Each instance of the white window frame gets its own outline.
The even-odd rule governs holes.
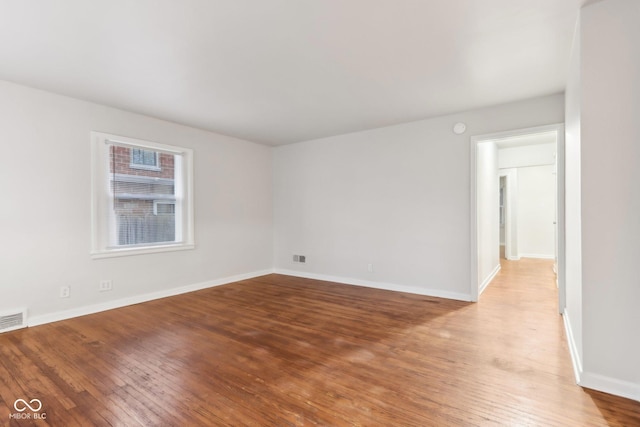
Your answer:
[[[91,255],[93,259],[195,249],[194,234],[193,150],[187,148],[92,131],[91,136],[92,156],[91,160],[92,180],[92,238]],[[170,242],[131,246],[114,246],[110,240],[109,230],[115,227],[115,217],[108,212],[112,209],[113,199],[110,186],[109,157],[109,144],[156,151],[179,156],[180,161],[176,161],[175,168],[176,179],[175,184],[176,226],[176,241]]]

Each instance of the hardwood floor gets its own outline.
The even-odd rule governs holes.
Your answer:
[[[476,304],[467,303],[276,275],[271,275],[202,291],[0,335],[0,425],[105,426],[233,425],[278,426],[313,425],[338,426],[478,426],[493,425],[532,426],[640,426],[640,403],[581,388],[575,385],[561,318],[557,313],[551,261],[525,260],[503,262],[503,269]],[[44,420],[10,418],[16,399],[37,399],[41,401]]]

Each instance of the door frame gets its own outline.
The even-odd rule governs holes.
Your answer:
[[[540,126],[474,136],[470,137],[470,261],[470,293],[471,301],[477,302],[479,298],[480,280],[478,272],[478,260],[479,256],[478,237],[477,162],[477,149],[479,143],[499,139],[543,133],[556,132],[556,144],[557,190],[556,195],[557,201],[557,233],[558,237],[557,250],[557,260],[558,312],[563,313],[566,305],[565,262],[565,152],[565,136],[564,123]]]
[[[519,260],[520,258],[518,249],[517,228],[517,168],[507,168],[499,171],[499,177],[505,177],[504,205],[505,235],[505,258],[509,260]]]

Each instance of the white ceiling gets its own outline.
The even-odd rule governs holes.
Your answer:
[[[10,81],[270,145],[278,145],[383,126],[563,91],[575,20],[583,0],[92,0],[0,0],[0,79]]]

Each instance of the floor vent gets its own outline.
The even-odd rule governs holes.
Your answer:
[[[0,315],[0,333],[22,328],[27,327],[26,310],[21,311],[13,312]]]

